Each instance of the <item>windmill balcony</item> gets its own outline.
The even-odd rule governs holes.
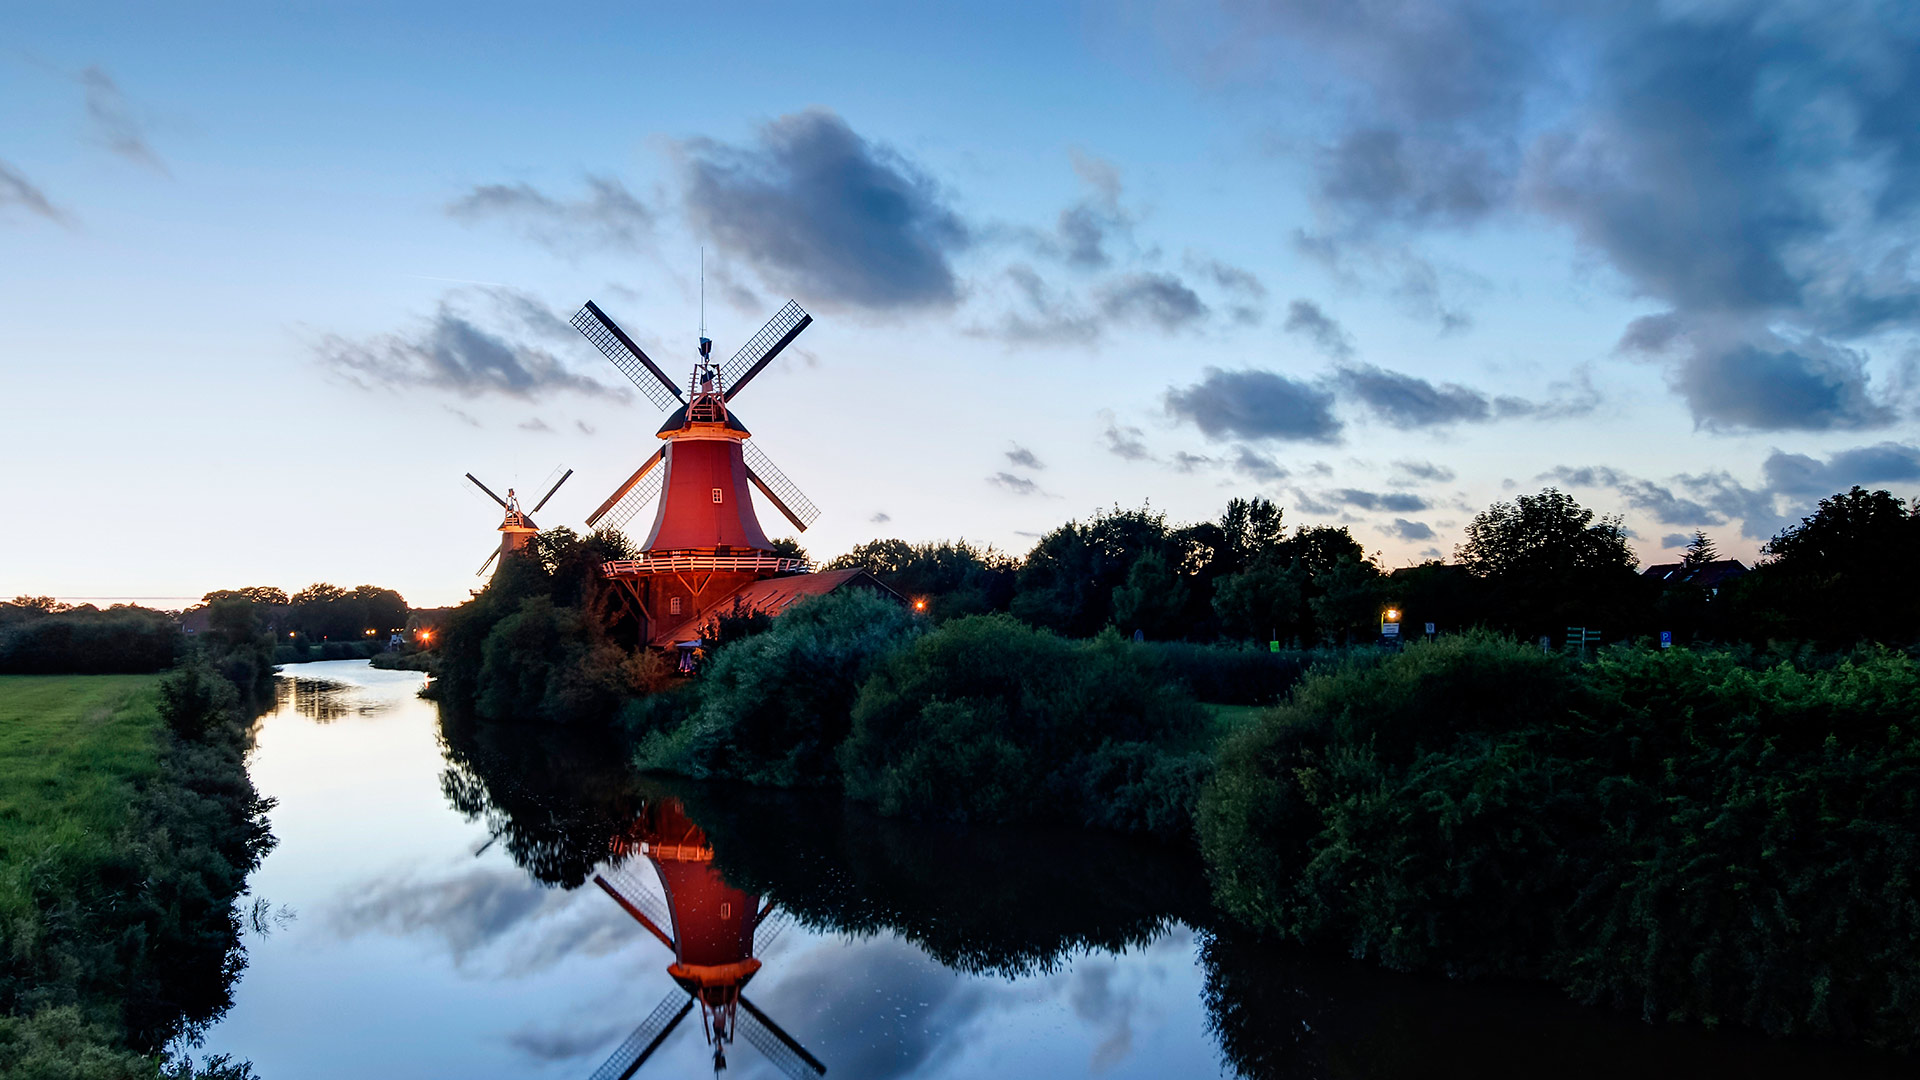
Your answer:
[[[777,556],[769,553],[754,553],[738,555],[723,555],[695,552],[650,554],[636,559],[608,561],[602,564],[602,576],[609,578],[651,574],[701,572],[733,572],[766,573],[804,572],[811,568],[806,559]]]

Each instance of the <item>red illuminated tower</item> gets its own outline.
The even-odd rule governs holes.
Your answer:
[[[732,407],[735,399],[813,320],[791,300],[724,366],[710,360],[711,340],[701,336],[699,356],[685,394],[630,337],[590,301],[571,322],[660,407],[675,409],[655,435],[664,443],[586,520],[589,527],[619,528],[657,495],[660,503],[638,559],[607,563],[604,574],[619,583],[637,607],[645,641],[660,646],[675,644],[679,635],[697,636],[706,617],[756,580],[808,569],[803,560],[778,556],[756,517],[751,492],[754,488],[802,532],[819,512],[750,440],[751,434]]]
[[[667,971],[678,987],[649,1014],[593,1075],[594,1080],[626,1080],[646,1061],[697,1004],[717,1070],[725,1068],[727,1048],[742,1034],[794,1080],[813,1080],[827,1071],[823,1065],[744,996],[744,987],[763,967],[756,954],[756,938],[762,949],[786,924],[759,897],[730,886],[713,866],[713,852],[702,831],[687,818],[678,799],[651,802],[626,833],[611,845],[615,860],[593,881],[675,955]],[[659,893],[646,881],[636,857],[644,857],[658,876]]]

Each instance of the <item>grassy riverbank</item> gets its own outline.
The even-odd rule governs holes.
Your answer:
[[[243,962],[235,949],[239,924],[232,905],[267,844],[264,809],[245,776],[239,715],[229,695],[213,694],[210,704],[177,691],[193,673],[170,675],[177,692],[164,694],[161,676],[0,676],[0,955],[0,1076],[72,1077],[243,1076],[245,1067],[163,1065],[157,1054],[174,1036],[190,1034],[225,1008],[229,984]]]

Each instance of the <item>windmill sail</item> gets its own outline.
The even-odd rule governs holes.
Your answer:
[[[590,300],[569,322],[587,338],[660,408],[664,409],[685,401],[679,387],[610,319]]]
[[[730,402],[749,382],[787,347],[813,320],[796,302],[790,300],[722,368],[723,382],[726,388],[725,399]]]
[[[507,502],[495,493],[483,483],[476,478],[471,472],[465,474],[467,478],[501,506],[504,508],[510,508]]]
[[[667,906],[656,885],[645,879],[651,876],[657,883],[658,873],[648,874],[635,868],[641,866],[652,866],[642,860],[631,860],[618,867],[607,867],[597,876],[605,880],[617,890],[618,897],[647,916],[659,927],[672,927],[672,921]]]
[[[742,1011],[736,1017],[736,1030],[743,1035],[787,1076],[793,1080],[815,1080],[826,1073],[827,1068],[742,994],[738,1000]]]
[[[749,478],[761,491],[800,531],[804,531],[819,515],[819,510],[767,457],[753,442],[745,442],[742,447]]]
[[[628,1080],[693,1008],[694,1000],[683,991],[676,989],[660,1002],[656,1007],[591,1075],[590,1080]]]
[[[574,469],[568,468],[565,473],[539,501],[530,513],[538,513],[573,473]]]
[[[589,528],[620,528],[646,506],[659,494],[666,471],[653,467],[661,459],[657,454],[599,509],[586,520]]]
[[[476,576],[483,576],[499,554],[498,548],[491,552],[483,564],[476,573]]]

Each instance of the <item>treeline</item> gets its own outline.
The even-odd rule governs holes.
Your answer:
[[[257,586],[210,592],[203,597],[202,604],[209,607],[225,602],[243,601],[257,606],[282,643],[290,642],[299,646],[329,642],[360,642],[372,636],[384,644],[388,634],[406,629],[411,609],[401,594],[394,590],[371,585],[360,585],[350,589],[318,582],[289,596],[285,591],[273,586]]]
[[[1113,509],[1046,533],[1022,560],[960,541],[917,545],[891,539],[863,544],[828,567],[863,566],[900,593],[925,601],[934,620],[997,610],[1071,637],[1088,637],[1109,626],[1150,639],[1276,641],[1306,647],[1376,640],[1384,611],[1395,610],[1410,634],[1431,623],[1443,634],[1477,626],[1559,642],[1570,625],[1595,630],[1611,642],[1670,630],[1682,641],[1802,641],[1839,648],[1861,641],[1909,643],[1920,639],[1913,603],[1920,595],[1920,512],[1888,492],[1856,488],[1823,500],[1813,514],[1768,541],[1755,571],[1717,587],[1644,579],[1619,518],[1601,516],[1555,488],[1496,504],[1474,517],[1451,562],[1434,561],[1388,571],[1343,526],[1286,526],[1282,508],[1263,498],[1233,499],[1217,521],[1175,526],[1150,509]],[[1700,533],[1684,558],[1691,569],[1715,561],[1712,539]]]
[[[56,604],[50,597],[21,597],[0,606],[0,674],[146,674],[171,668],[185,649],[185,638],[171,614],[132,605],[116,605],[104,610],[88,605],[76,607]]]

